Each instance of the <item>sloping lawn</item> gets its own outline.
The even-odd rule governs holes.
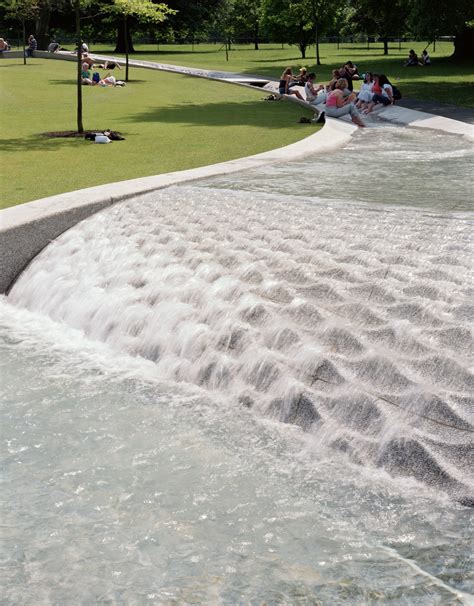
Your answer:
[[[314,46],[307,49],[306,58],[302,59],[297,48],[272,44],[263,44],[257,52],[252,45],[236,45],[229,54],[228,62],[224,50],[220,45],[196,44],[193,51],[191,45],[159,45],[159,52],[156,45],[136,45],[137,52],[132,58],[186,66],[237,72],[263,76],[278,79],[285,66],[290,65],[295,69],[303,65],[311,71],[315,71],[320,82],[329,81],[332,70],[338,68],[349,59],[358,65],[360,72],[369,71],[387,74],[401,89],[404,96],[424,100],[436,101],[474,108],[474,63],[454,63],[450,58],[453,51],[453,42],[438,42],[434,53],[432,44],[429,48],[432,60],[431,67],[404,68],[403,64],[412,46],[421,56],[421,52],[428,44],[424,42],[407,42],[402,44],[400,50],[398,43],[390,44],[389,56],[384,56],[381,43],[371,44],[368,51],[366,43],[347,44],[323,43],[320,47],[321,66],[315,66],[315,51]],[[93,51],[113,54],[113,47],[101,45],[91,47]]]
[[[2,109],[0,113],[1,185],[1,208],[55,194],[91,186],[196,167],[255,154],[292,143],[315,132],[316,125],[297,123],[300,116],[312,117],[312,112],[290,102],[262,102],[265,92],[213,81],[142,69],[132,69],[130,82],[123,88],[82,87],[85,130],[103,130],[107,128],[121,132],[127,140],[104,145],[96,144],[83,139],[47,138],[41,135],[46,132],[75,130],[76,124],[75,63],[33,58],[25,67],[20,60],[5,59],[0,62],[0,83],[2,91]]]

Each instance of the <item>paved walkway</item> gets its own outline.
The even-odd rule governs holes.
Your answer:
[[[453,105],[430,101],[425,101],[407,98],[404,98],[396,103],[399,106],[436,115],[437,115],[471,124],[474,124],[474,110]]]

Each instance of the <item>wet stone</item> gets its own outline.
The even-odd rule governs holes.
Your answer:
[[[420,443],[413,439],[409,439],[397,438],[390,441],[384,448],[377,461],[377,465],[384,468],[393,473],[400,475],[406,475],[411,476],[420,481],[443,488],[448,488],[456,483],[445,469],[442,468],[435,459]]]
[[[254,403],[253,399],[249,396],[245,395],[241,395],[238,400],[240,404],[246,408],[250,408],[249,409],[253,407]]]
[[[300,393],[291,399],[289,404],[282,399],[276,399],[271,402],[267,412],[273,416],[279,416],[280,420],[285,423],[297,425],[307,432],[316,423],[321,422],[321,417],[310,398],[306,394]]]

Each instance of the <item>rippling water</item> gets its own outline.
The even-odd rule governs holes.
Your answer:
[[[349,202],[360,201],[385,205],[398,205],[447,210],[473,210],[474,190],[471,176],[474,159],[474,145],[466,139],[448,133],[378,125],[358,132],[345,148],[330,154],[312,154],[303,160],[266,166],[238,175],[238,187],[245,190],[340,199]],[[227,187],[233,190],[236,180],[233,174],[208,180],[212,187]]]
[[[156,192],[101,212],[64,234],[39,255],[0,304],[5,448],[4,564],[7,603],[323,603],[469,604],[473,586],[470,529],[474,480],[471,463],[474,413],[472,402],[472,214],[468,212],[471,188],[467,169],[473,152],[461,138],[392,128],[366,130],[344,151]],[[410,172],[401,171],[408,155]]]

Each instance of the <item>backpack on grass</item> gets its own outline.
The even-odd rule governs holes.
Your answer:
[[[402,95],[400,91],[395,85],[391,84],[393,96],[394,101],[395,100],[400,100],[402,97]]]

